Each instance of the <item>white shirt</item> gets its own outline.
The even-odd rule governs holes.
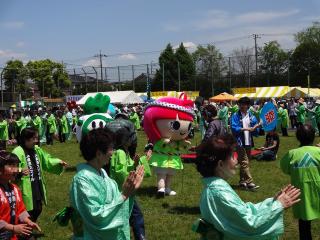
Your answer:
[[[241,112],[242,118],[243,128],[250,128],[250,119],[248,111],[246,114],[245,114]],[[244,139],[245,141],[244,145],[246,146],[250,146],[250,132],[246,130],[245,132],[244,130]]]

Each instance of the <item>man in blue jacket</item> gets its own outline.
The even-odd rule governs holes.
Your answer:
[[[251,155],[251,148],[254,146],[253,137],[258,135],[257,129],[260,125],[257,120],[255,116],[248,111],[250,106],[250,99],[247,97],[243,97],[238,100],[239,107],[239,111],[233,114],[231,118],[231,128],[233,136],[235,137],[237,142],[237,146],[238,162],[240,166],[240,181],[239,183],[240,187],[247,189],[252,190],[259,188],[253,181],[253,179],[250,173],[249,166],[249,162]]]

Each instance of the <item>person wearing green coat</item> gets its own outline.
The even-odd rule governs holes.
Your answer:
[[[9,135],[8,132],[8,123],[3,117],[2,113],[0,113],[0,150],[6,150],[6,144],[9,138],[8,135]]]
[[[296,109],[295,110],[297,114],[297,124],[299,125],[303,125],[305,124],[306,112],[306,108],[304,104],[304,99],[300,98],[298,101],[298,105]]]
[[[230,108],[229,106],[229,110],[231,113],[231,115],[237,112],[238,112],[239,108],[240,107],[236,104],[233,105],[232,104]]]
[[[31,119],[29,125],[30,127],[35,128],[38,132],[38,143],[36,144],[40,145],[41,143],[40,144],[41,129],[42,125],[42,121],[40,117],[39,115],[38,117],[38,113],[37,110],[35,110],[30,112]]]
[[[49,109],[47,116],[47,137],[46,135],[47,141],[47,145],[53,145],[53,140],[55,133],[56,135],[57,130],[56,123],[56,119],[52,112]]]
[[[292,185],[300,189],[301,189],[301,201],[297,204],[293,206],[293,214],[295,218],[299,220],[299,231],[300,239],[312,239],[311,232],[311,221],[313,220],[320,219],[320,174],[319,176],[320,168],[320,147],[313,146],[315,137],[315,129],[309,124],[305,124],[297,128],[296,137],[300,144],[298,148],[289,150],[280,161],[280,165],[282,172],[290,176]]]
[[[63,167],[67,166],[67,163],[57,158],[52,157],[51,155],[36,145],[38,140],[38,133],[37,129],[33,128],[25,128],[21,133],[21,145],[15,148],[12,152],[18,157],[20,161],[19,166],[22,170],[23,175],[20,180],[16,181],[20,189],[21,189],[24,203],[32,221],[36,221],[42,211],[42,204],[47,204],[47,194],[46,183],[45,178],[43,173],[44,171],[55,174],[61,174],[63,171]]]
[[[41,110],[39,110],[39,115],[41,119],[41,126],[39,136],[40,134],[40,142],[41,144],[45,144],[46,143],[47,121],[47,114],[45,110],[44,112],[41,108]]]
[[[16,134],[17,144],[20,145],[20,135],[22,130],[27,127],[27,121],[22,115],[20,111],[19,110],[16,114],[15,127],[16,131],[15,136]]]
[[[286,110],[283,102],[281,102],[277,112],[278,116],[278,120],[277,125],[280,129],[281,127],[282,135],[283,136],[288,136],[288,132],[287,130],[289,123],[289,118],[287,108]]]
[[[77,166],[77,172],[72,181],[70,191],[70,198],[71,206],[81,218],[83,225],[83,239],[90,240],[102,240],[106,239],[119,240],[130,240],[130,234],[129,219],[130,213],[128,200],[140,186],[143,179],[144,170],[142,166],[137,168],[136,172],[131,172],[124,182],[122,187],[118,187],[117,183],[109,177],[107,173],[103,168],[106,163],[108,164],[112,154],[113,142],[112,134],[106,129],[98,128],[91,131],[82,138],[80,144],[80,148],[82,155],[87,162]]]
[[[319,135],[320,137],[320,99],[316,100],[315,104],[316,106],[314,110],[315,111],[315,115],[317,123],[317,124]]]
[[[218,112],[218,117],[223,123],[226,130],[228,131],[228,127],[229,113],[228,115],[229,111],[229,107],[225,104],[227,103],[222,103],[222,107]]]
[[[72,135],[73,131],[72,132],[73,118],[72,114],[67,107],[66,109],[65,107],[65,115],[67,120],[68,126],[68,130],[66,138],[66,140],[70,140],[72,139]]]
[[[197,169],[202,176],[203,188],[200,200],[201,224],[195,225],[192,229],[203,236],[201,239],[212,240],[210,239],[231,240],[274,240],[279,239],[280,235],[284,233],[284,222],[283,220],[284,210],[299,202],[300,191],[293,186],[289,185],[284,188],[277,194],[258,203],[244,202],[233,189],[227,181],[236,174],[237,159],[233,158],[233,149],[236,144],[232,136],[228,134],[216,137],[209,141],[202,143],[197,153]]]
[[[120,190],[125,180],[129,175],[131,171],[134,171],[139,164],[143,164],[143,162],[140,162],[140,157],[137,155],[132,156],[131,158],[129,148],[134,144],[132,136],[132,132],[125,128],[120,128],[117,130],[114,128],[112,128],[112,123],[114,123],[118,120],[115,120],[106,126],[112,131],[114,131],[115,136],[115,140],[114,149],[116,149],[113,153],[111,158],[110,169],[110,177],[116,181]],[[141,210],[134,196],[129,198],[130,223],[132,227],[135,239],[145,239],[145,233],[144,218]],[[131,122],[128,123],[132,124]]]
[[[67,119],[63,112],[60,110],[58,110],[57,113],[57,124],[59,137],[59,141],[62,143],[65,142],[66,138],[66,135],[68,131],[68,124]]]
[[[140,119],[137,113],[133,110],[130,115],[129,117],[130,121],[134,123],[135,127],[136,130],[140,130],[141,126],[140,125]]]

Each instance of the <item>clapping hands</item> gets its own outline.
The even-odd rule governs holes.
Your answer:
[[[134,193],[140,186],[143,180],[144,173],[144,169],[143,165],[139,165],[136,170],[137,171],[131,171],[128,176],[122,187],[122,194],[125,200],[126,199],[130,197],[130,196],[134,194]]]
[[[286,209],[292,206],[301,200],[299,198],[300,194],[300,189],[295,188],[295,187],[290,184],[289,184],[278,193],[276,195],[274,198],[274,199],[279,201],[282,205],[284,209]]]

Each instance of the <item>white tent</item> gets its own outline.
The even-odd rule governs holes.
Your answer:
[[[104,95],[108,95],[110,98],[112,103],[130,104],[143,103],[143,100],[133,91],[115,91],[111,92],[100,92]],[[96,95],[98,93],[94,92],[96,93],[88,93],[85,95],[78,101],[77,102],[78,105],[84,105],[87,99]]]

